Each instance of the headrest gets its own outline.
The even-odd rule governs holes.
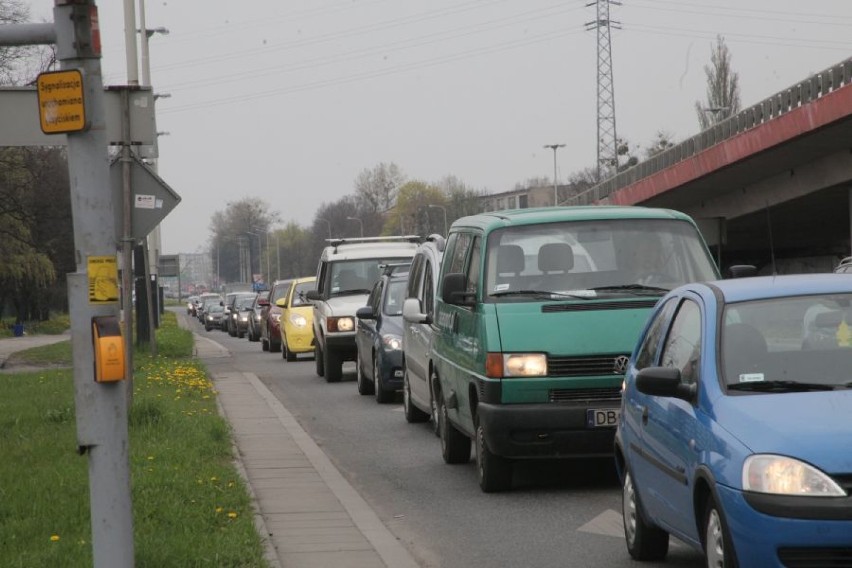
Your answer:
[[[519,273],[523,271],[525,266],[525,262],[523,250],[519,245],[501,245],[497,251],[497,274],[510,273]]]
[[[573,249],[568,243],[549,243],[543,245],[539,248],[538,259],[538,267],[541,272],[554,272],[558,271],[567,272],[573,268],[574,260]]]

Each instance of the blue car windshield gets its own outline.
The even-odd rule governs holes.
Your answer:
[[[385,300],[383,308],[383,314],[390,316],[401,316],[403,303],[405,299],[405,294],[407,286],[407,281],[401,280],[391,281],[388,285],[388,289],[385,296]]]
[[[775,298],[729,304],[725,307],[721,335],[721,362],[726,384],[741,390],[754,387],[761,387],[760,383],[791,384],[809,384],[847,388],[852,386],[849,369],[852,369],[852,294],[832,294]]]

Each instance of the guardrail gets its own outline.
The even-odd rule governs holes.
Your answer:
[[[564,201],[565,204],[588,205],[605,198],[615,191],[638,181],[690,157],[714,145],[784,114],[819,98],[852,82],[852,57],[753,105],[676,145]]]

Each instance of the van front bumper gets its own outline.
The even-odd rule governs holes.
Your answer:
[[[519,404],[493,404],[480,402],[477,408],[478,418],[483,427],[486,445],[491,452],[502,457],[518,459],[529,458],[576,458],[612,456],[616,428],[612,426],[592,427],[587,426],[587,411],[591,409],[607,411],[617,411],[619,407],[615,405]]]

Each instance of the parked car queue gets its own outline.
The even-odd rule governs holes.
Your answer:
[[[406,421],[432,421],[445,463],[467,463],[474,448],[478,483],[484,492],[511,490],[514,462],[527,459],[615,457],[622,486],[624,534],[629,554],[640,561],[665,557],[670,535],[704,552],[708,566],[852,565],[852,463],[848,459],[850,383],[841,372],[852,359],[852,300],[849,276],[748,278],[723,281],[694,222],[686,214],[631,206],[513,211],[478,215],[455,221],[446,238],[434,236],[412,248],[408,237],[398,237],[396,253],[389,239],[339,239],[324,250],[317,276],[302,294],[311,304],[316,374],[336,383],[343,360],[356,360],[357,390],[386,403],[394,391],[401,390]],[[383,333],[378,323],[402,315],[399,329]],[[293,302],[286,294],[275,304],[285,311]],[[406,265],[394,280],[391,264]],[[389,293],[401,281],[404,295]]]

